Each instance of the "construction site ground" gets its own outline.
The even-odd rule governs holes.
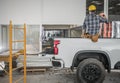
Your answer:
[[[49,69],[45,71],[41,71],[37,72],[39,71],[35,72],[36,71],[27,72],[27,83],[78,83],[76,80],[76,71],[73,72],[69,69],[64,68],[66,69],[61,69],[51,68],[53,69]],[[120,83],[120,70],[113,70],[111,71],[113,72],[109,73],[106,72],[106,77],[103,83]],[[13,81],[14,81],[21,77],[22,75],[23,77],[23,72],[19,72],[17,71],[13,73]],[[9,83],[9,79],[7,75],[6,75],[2,77],[0,77],[0,83]],[[24,83],[23,80],[21,81],[17,83]]]

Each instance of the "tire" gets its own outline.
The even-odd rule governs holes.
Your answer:
[[[76,74],[77,72],[76,76],[77,74],[77,79],[79,82],[80,83],[102,83],[105,77],[105,69],[102,63],[102,62],[99,61],[99,60],[91,58],[87,58],[89,59],[86,59],[79,63],[78,68],[77,66],[77,70]]]
[[[116,63],[114,67],[114,69],[120,69],[120,61]]]

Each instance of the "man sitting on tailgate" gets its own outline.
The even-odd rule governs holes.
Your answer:
[[[89,11],[89,13],[85,18],[83,26],[82,37],[84,37],[84,34],[88,34],[92,36],[100,33],[100,23],[102,23],[106,22],[107,24],[107,20],[105,15],[103,14],[105,13],[102,13],[99,15],[94,14],[96,13],[96,6],[92,5],[90,5],[88,9]]]

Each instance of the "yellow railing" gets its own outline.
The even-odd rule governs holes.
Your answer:
[[[24,55],[24,62],[23,63],[24,63],[24,77],[22,77],[15,81],[14,83],[16,83],[24,78],[24,83],[26,83],[26,24],[24,24],[24,28],[16,28],[18,30],[20,29],[20,30],[22,29],[22,30],[24,30],[24,40],[14,40],[14,41],[12,40],[12,30],[13,30],[13,27],[12,27],[12,21],[10,21],[10,25],[9,25],[9,51],[10,51],[10,57],[9,57],[9,83],[12,83],[13,81],[12,79],[13,79],[12,73],[14,70],[18,69],[19,67],[18,68],[12,69],[12,57],[14,56],[12,55],[12,43],[16,43],[16,42],[23,42],[24,43],[24,48],[23,51],[22,51]],[[20,51],[21,52],[21,51]],[[19,52],[18,53],[19,53]],[[18,55],[19,55],[19,54]]]
[[[22,40],[14,40],[13,42],[12,38],[13,40],[12,35],[13,32],[12,31],[13,29],[12,21],[10,21],[9,28],[9,53],[7,55],[9,56],[3,56],[5,55],[1,56],[0,57],[0,61],[10,62],[9,63],[9,71],[7,72],[0,64],[0,66],[6,73],[7,74],[9,75],[9,83],[16,83],[21,80],[24,79],[24,83],[26,83],[26,24],[24,24],[24,28],[13,28],[15,29],[20,30],[24,30],[24,39]],[[24,76],[20,78],[13,82],[13,76],[12,72],[16,70],[17,69],[21,68],[23,66],[20,67],[14,68],[13,70],[12,65],[12,58],[15,57],[17,58],[19,55],[24,55],[24,62],[23,60],[24,67],[23,67],[24,69]],[[12,47],[13,45],[11,44],[15,43],[17,42],[20,43],[18,42],[23,42],[24,44],[23,48],[24,47],[23,49],[18,51],[15,53],[13,53],[13,48]]]

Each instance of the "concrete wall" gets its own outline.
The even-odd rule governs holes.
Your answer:
[[[23,24],[24,22],[28,24],[59,24],[77,24],[81,25],[83,23],[84,15],[85,17],[86,7],[86,0],[0,0],[0,24],[8,24],[9,22],[9,20],[13,20],[13,23],[16,24]]]

